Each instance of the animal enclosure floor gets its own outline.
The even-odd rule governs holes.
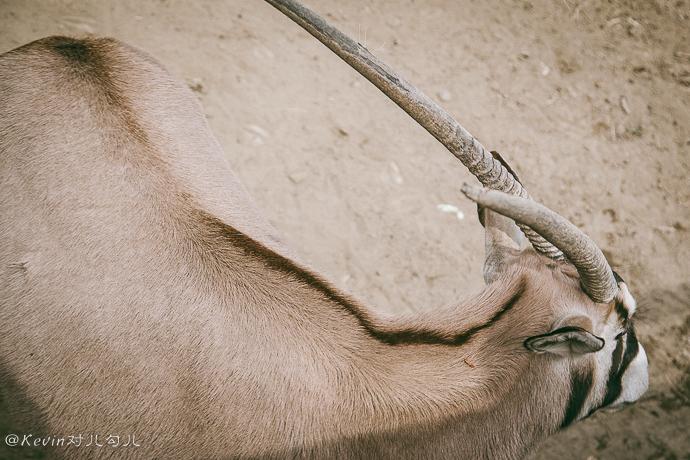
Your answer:
[[[403,1],[309,0],[305,3],[356,39],[438,101],[489,148],[501,152],[518,172],[530,193],[580,226],[598,242],[640,301],[639,335],[650,356],[651,387],[643,401],[616,414],[599,414],[548,440],[531,459],[690,459],[690,238],[690,109],[690,1],[581,0],[479,1],[431,0]],[[474,180],[439,144],[382,95],[315,40],[265,3],[243,1],[46,1],[0,0],[0,53],[48,34],[111,35],[148,51],[189,84],[203,104],[210,123],[232,165],[267,216],[303,258],[329,276],[336,284],[381,310],[399,312],[426,309],[455,301],[481,287],[482,233],[473,205],[460,194],[460,184]]]

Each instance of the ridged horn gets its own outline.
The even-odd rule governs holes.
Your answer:
[[[406,81],[362,46],[332,26],[312,11],[293,0],[265,0],[307,31],[378,88],[430,133],[467,167],[470,172],[486,187],[530,199],[529,194],[507,169],[486,150],[483,145],[458,123],[453,117],[427,96]],[[563,253],[527,226],[519,224],[521,229],[537,251],[553,259],[563,259]]]
[[[618,287],[611,269],[604,255],[597,245],[584,233],[568,220],[555,212],[534,201],[498,191],[465,184],[462,188],[463,193],[469,198],[477,203],[498,213],[530,227],[563,252],[567,258],[575,267],[579,274],[583,288],[592,300],[599,303],[608,303],[618,294]]]

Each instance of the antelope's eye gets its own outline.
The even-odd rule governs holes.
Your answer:
[[[615,340],[619,340],[620,339],[627,334],[627,331],[622,331],[615,336]]]

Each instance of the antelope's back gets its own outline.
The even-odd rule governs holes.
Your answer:
[[[231,171],[192,93],[147,55],[114,40],[49,37],[0,55],[0,348],[0,432],[39,435],[107,434],[145,436],[136,430],[143,422],[169,426],[171,439],[187,439],[191,444],[182,447],[159,441],[161,447],[180,453],[194,448],[194,433],[214,416],[204,412],[203,391],[212,379],[203,363],[213,360],[205,338],[224,322],[213,314],[214,301],[197,274],[199,261],[190,260],[182,235],[199,209],[277,250],[284,251]],[[73,450],[71,455],[90,455],[88,450]],[[2,444],[0,458],[12,453]],[[166,453],[148,452],[149,457]],[[207,307],[205,315],[195,314]]]
[[[3,187],[16,186],[16,170],[20,169],[53,198],[46,205],[60,206],[65,204],[62,198],[78,199],[73,205],[94,203],[99,196],[88,196],[91,187],[101,191],[103,176],[122,180],[152,172],[158,185],[167,185],[166,195],[181,192],[189,194],[199,207],[280,252],[287,252],[273,229],[261,215],[242,185],[230,169],[223,153],[209,129],[200,106],[187,86],[170,75],[158,62],[143,52],[113,39],[76,39],[64,37],[48,37],[0,55],[0,113],[2,177],[15,176],[14,181],[3,181]],[[139,204],[147,190],[128,190],[125,196],[103,197],[110,202],[132,199]],[[28,204],[9,200],[2,206],[21,207]],[[74,196],[68,196],[67,188],[74,191]],[[169,181],[175,184],[158,184],[162,181]]]

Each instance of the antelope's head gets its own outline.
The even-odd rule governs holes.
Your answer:
[[[529,351],[565,361],[570,372],[570,398],[561,426],[566,426],[578,419],[585,418],[600,408],[617,409],[638,400],[648,387],[648,366],[645,350],[636,338],[633,319],[636,308],[636,302],[622,278],[610,268],[602,252],[589,237],[567,220],[553,211],[531,200],[488,189],[466,186],[462,190],[470,198],[478,203],[480,219],[485,228],[486,242],[486,256],[484,268],[484,279],[489,284],[500,278],[522,276],[528,283],[526,295],[534,300],[534,308],[544,311],[549,317],[550,326],[542,333],[524,339],[524,347]],[[528,226],[553,246],[553,251],[540,251],[531,247],[516,222]]]
[[[616,408],[637,400],[646,390],[648,383],[646,354],[634,335],[633,318],[636,304],[625,283],[613,272],[601,251],[591,239],[566,219],[532,200],[509,166],[499,157],[492,155],[446,111],[358,43],[294,0],[266,0],[310,33],[378,88],[445,146],[488,189],[466,186],[463,191],[483,208],[486,243],[485,279],[489,284],[499,278],[527,277],[528,285],[524,297],[533,301],[534,309],[550,316],[551,326],[537,335],[526,338],[523,345],[529,350],[567,363],[571,378],[571,396],[563,426],[604,407]],[[534,249],[526,247],[525,236]]]

